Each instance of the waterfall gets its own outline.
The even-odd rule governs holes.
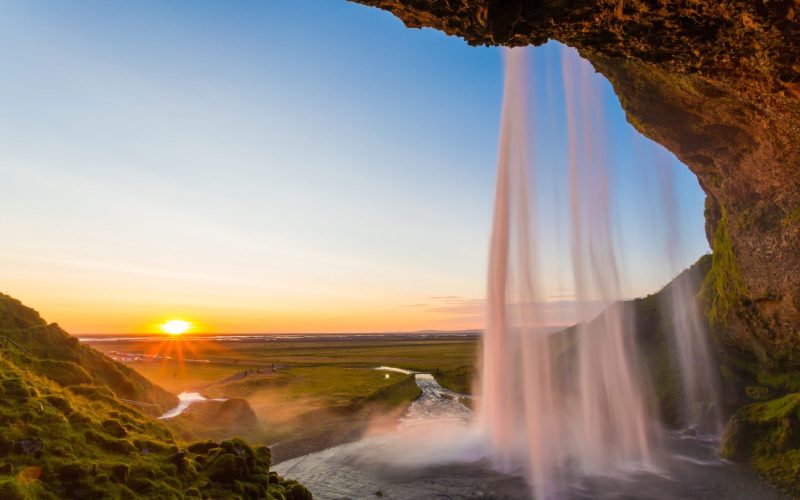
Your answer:
[[[553,126],[546,108],[553,103],[527,102],[527,50],[510,48],[505,51],[505,74],[487,291],[487,327],[482,348],[482,372],[478,418],[480,426],[490,444],[497,469],[511,472],[524,470],[537,499],[567,496],[577,480],[585,475],[609,475],[657,468],[664,435],[654,408],[654,396],[636,339],[631,307],[623,307],[625,263],[620,256],[620,234],[612,206],[616,195],[605,132],[605,117],[594,69],[571,48],[560,48],[563,88],[566,172],[558,172],[555,163],[532,161],[537,134]],[[670,326],[685,395],[685,421],[718,421],[714,367],[688,279],[672,285],[670,299],[663,307],[672,318]],[[659,176],[660,195],[650,200],[665,218],[667,244],[660,244],[667,257],[661,264],[677,275],[681,240],[675,214],[675,190],[668,173],[650,162]],[[556,335],[542,321],[548,301],[544,281],[563,280],[574,308],[575,326]],[[565,189],[552,188],[561,177]]]
[[[669,320],[669,332],[676,351],[676,362],[682,389],[681,419],[684,426],[715,435],[720,435],[724,425],[721,409],[719,372],[709,344],[705,323],[694,295],[699,288],[698,276],[687,273],[671,283],[669,291],[660,307]],[[655,168],[659,190],[662,224],[666,229],[665,241],[667,262],[672,270],[679,269],[678,258],[682,245],[682,235],[677,222],[678,203],[675,190],[674,174],[664,153],[652,150],[651,162]]]

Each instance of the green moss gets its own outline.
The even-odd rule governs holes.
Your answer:
[[[755,367],[757,381],[761,384],[786,391],[796,392],[800,391],[800,372],[795,371],[775,372],[769,371],[763,368]]]
[[[421,391],[416,383],[413,375],[404,376],[400,381],[387,386],[381,387],[365,398],[356,401],[354,405],[359,406],[369,403],[376,403],[388,409],[409,403],[417,398],[421,395]]]
[[[728,222],[726,213],[723,209],[722,215],[717,224],[712,243],[712,259],[711,268],[703,283],[702,295],[706,303],[707,316],[710,323],[714,325],[721,325],[726,323],[731,313],[740,307],[747,296],[747,290],[734,253],[732,241],[728,232]]]
[[[800,450],[794,449],[787,452],[759,456],[753,459],[752,464],[754,468],[768,480],[773,483],[779,485],[787,492],[797,495],[800,491]]]
[[[177,398],[172,394],[153,384],[130,368],[114,361],[80,342],[57,325],[45,322],[37,312],[9,296],[0,293],[0,332],[25,350],[10,349],[6,352],[17,363],[64,386],[71,386],[80,384],[102,386],[114,397],[155,404],[151,411],[153,415],[160,414],[177,404]]]
[[[793,393],[777,399],[766,402],[746,406],[742,409],[745,413],[748,420],[757,424],[774,423],[787,417],[799,416],[798,411],[800,408],[800,393]]]
[[[782,219],[781,224],[784,228],[786,228],[800,225],[800,208],[796,208],[793,210]]]
[[[777,399],[745,406],[736,412],[729,423],[722,440],[721,457],[749,462],[753,468],[771,482],[780,486],[793,495],[800,495],[800,393],[792,393]]]
[[[435,372],[437,381],[444,387],[458,393],[465,394],[471,394],[472,390],[472,385],[475,379],[475,363],[439,370]]]
[[[93,383],[92,377],[88,374],[84,368],[75,363],[70,361],[50,360],[37,360],[35,370],[48,378],[63,386]]]
[[[17,483],[14,479],[0,479],[0,498],[8,500],[25,500],[26,496],[24,495],[23,490]]]
[[[119,392],[129,386],[142,397],[157,396],[161,391],[142,379],[115,380],[108,386],[101,375],[112,373],[127,379],[126,371],[117,368],[100,354],[80,348],[56,327],[45,325],[35,312],[20,305],[6,296],[0,295],[0,326],[19,334],[20,342],[66,349],[61,359],[43,359],[49,351],[31,347],[31,354],[0,349],[0,499],[59,499],[66,493],[77,498],[140,498],[181,499],[187,497],[239,499],[250,498],[290,498],[295,488],[293,483],[276,476],[273,486],[274,495],[269,495],[271,455],[266,447],[253,448],[240,439],[191,446],[176,441],[162,423],[119,401]]]
[[[770,396],[770,390],[768,387],[760,386],[746,386],[745,391],[746,395],[751,399],[755,400],[760,401],[768,400]]]
[[[114,437],[118,438],[122,438],[126,437],[128,433],[126,429],[116,420],[112,419],[107,419],[102,422],[101,426],[104,431],[108,434]]]

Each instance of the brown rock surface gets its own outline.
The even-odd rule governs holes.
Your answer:
[[[706,215],[708,236],[713,248],[719,245],[713,236],[723,220],[746,291],[727,312],[720,340],[731,350],[770,370],[800,367],[800,0],[729,1],[553,0],[355,0],[360,3],[389,10],[410,27],[431,27],[465,39],[470,45],[539,45],[551,38],[574,47],[611,81],[632,124],[641,132],[674,152],[697,176],[708,197]]]

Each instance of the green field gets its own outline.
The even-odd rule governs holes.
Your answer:
[[[355,336],[297,340],[271,337],[267,340],[224,341],[200,338],[157,338],[142,340],[123,340],[90,343],[94,348],[116,356],[148,356],[140,360],[125,363],[150,380],[173,392],[197,391],[214,398],[245,398],[262,423],[257,429],[235,429],[236,433],[272,445],[278,458],[292,456],[356,438],[368,428],[377,425],[391,425],[419,393],[412,376],[374,370],[379,366],[391,366],[410,370],[434,373],[442,385],[458,392],[468,393],[471,389],[478,344],[477,337],[423,338],[405,335],[395,337]],[[228,438],[234,430],[214,427],[214,422],[187,415],[172,422],[178,431],[192,438]]]

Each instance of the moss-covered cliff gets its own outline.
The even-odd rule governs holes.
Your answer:
[[[128,367],[111,359],[89,347],[79,343],[78,339],[68,334],[56,324],[47,324],[35,310],[25,306],[8,295],[0,294],[0,337],[7,339],[25,350],[30,356],[18,356],[14,359],[21,366],[63,385],[96,384],[107,387],[118,397],[153,406],[139,405],[144,411],[158,416],[179,402],[176,396],[155,385]],[[21,353],[12,345],[5,345],[10,353]]]
[[[115,498],[241,498],[310,499],[311,495],[302,485],[286,480],[269,471],[271,460],[270,450],[263,446],[252,447],[238,439],[190,444],[179,441],[161,422],[142,412],[152,408],[154,412],[176,403],[176,398],[125,367],[79,343],[55,325],[47,325],[36,312],[8,296],[0,295],[0,325],[11,342],[0,342],[0,499]],[[152,407],[133,405],[122,401],[129,398],[157,405]]]

